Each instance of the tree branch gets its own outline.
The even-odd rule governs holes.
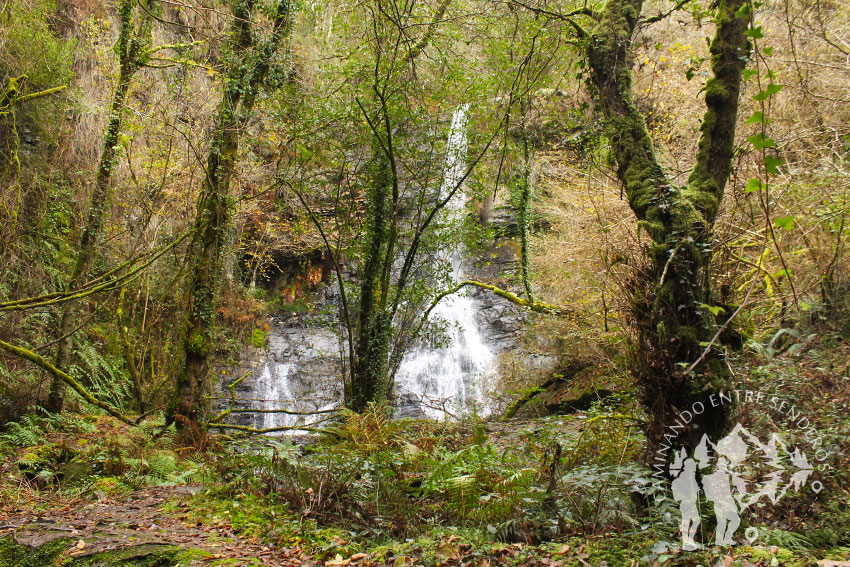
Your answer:
[[[712,76],[705,84],[705,99],[706,109],[701,126],[695,165],[688,179],[688,187],[683,193],[698,209],[709,225],[713,224],[731,169],[738,110],[738,102],[743,71],[751,50],[751,46],[745,35],[750,18],[736,14],[747,0],[729,0],[719,2],[716,19],[717,29],[710,46]]]
[[[71,376],[56,367],[44,358],[32,351],[21,347],[18,347],[0,340],[0,348],[17,357],[33,363],[65,383],[73,389],[88,402],[93,405],[102,409],[112,416],[129,425],[133,426],[138,425],[114,407],[96,398]]]
[[[0,303],[0,312],[31,309],[65,302],[85,297],[93,294],[118,288],[120,284],[126,282],[149,266],[167,252],[175,247],[196,231],[190,230],[163,248],[153,253],[149,260],[126,273],[110,279],[105,278],[139,261],[140,257],[129,260],[124,263],[89,282],[79,289],[66,292],[55,292],[43,295]]]

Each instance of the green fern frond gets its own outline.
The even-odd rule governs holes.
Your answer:
[[[36,416],[27,415],[22,417],[21,421],[9,423],[8,430],[2,437],[4,440],[18,447],[28,447],[37,445],[42,438],[45,432],[41,427]]]

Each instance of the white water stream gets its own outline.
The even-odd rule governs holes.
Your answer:
[[[442,348],[417,347],[406,354],[395,377],[397,398],[418,403],[425,415],[438,419],[472,410],[484,415],[489,413],[490,401],[485,393],[491,391],[490,384],[495,374],[496,353],[486,342],[476,317],[479,307],[474,298],[461,291],[442,300],[433,310],[431,316],[443,320],[447,326],[449,346]],[[447,143],[447,152],[444,178],[441,189],[441,197],[445,198],[458,184],[466,171],[467,136],[466,132],[469,104],[464,104],[454,111]],[[462,281],[464,267],[463,258],[465,250],[456,246],[447,253],[446,259],[451,271],[451,283]],[[464,213],[465,193],[462,186],[448,202],[444,210],[450,221],[459,221]]]
[[[478,321],[479,301],[462,291],[444,299],[431,313],[432,317],[441,319],[447,329],[444,346],[418,345],[406,354],[395,377],[395,397],[402,414],[424,416],[439,419],[474,410],[483,416],[489,414],[491,402],[487,393],[492,391],[492,381],[495,375],[496,353],[485,337],[489,330]],[[263,410],[284,408],[292,411],[309,412],[335,407],[343,397],[340,387],[330,381],[338,381],[340,352],[339,345],[328,332],[320,329],[279,328],[276,323],[270,331],[268,356],[258,369],[245,397],[262,401]],[[440,189],[443,198],[458,185],[466,170],[468,103],[455,109],[448,137],[444,179]],[[280,413],[257,413],[253,418],[254,426],[264,428],[288,427],[313,423],[324,417],[320,415],[292,415]],[[444,211],[448,222],[460,222],[464,213],[465,194],[462,186],[447,204]],[[446,265],[450,266],[452,282],[460,281],[464,270],[463,258],[465,250],[455,246],[444,258]]]

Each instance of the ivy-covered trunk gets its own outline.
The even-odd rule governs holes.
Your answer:
[[[395,252],[391,240],[391,218],[396,213],[389,200],[392,183],[392,172],[386,157],[380,148],[375,148],[376,161],[373,184],[367,193],[368,213],[367,232],[361,276],[359,305],[355,349],[351,373],[350,408],[357,412],[363,411],[368,403],[382,401],[387,395],[388,375],[388,361],[390,348],[392,319],[387,309],[389,275]]]
[[[168,422],[175,422],[181,443],[190,444],[200,441],[204,433],[210,357],[214,354],[212,335],[223,254],[232,211],[230,185],[235,169],[241,134],[252,113],[258,95],[270,74],[275,53],[288,34],[290,27],[290,0],[278,0],[273,15],[272,35],[257,44],[253,28],[254,0],[238,0],[233,7],[232,35],[227,56],[229,68],[217,114],[213,139],[208,152],[206,174],[198,199],[193,238],[188,253],[188,272],[185,297],[187,301],[183,340],[184,359],[176,378],[175,395],[168,412]]]
[[[719,0],[716,6],[716,33],[710,47],[712,76],[705,86],[705,109],[694,167],[684,188],[672,185],[656,158],[644,117],[633,104],[630,48],[642,7],[642,0],[609,0],[597,24],[586,39],[586,53],[595,97],[605,120],[605,129],[616,164],[618,177],[624,187],[631,207],[637,217],[639,230],[649,235],[648,272],[636,278],[632,309],[640,341],[635,346],[634,366],[641,392],[641,401],[648,414],[647,434],[650,454],[661,445],[663,428],[696,402],[702,402],[727,387],[728,369],[721,349],[716,345],[703,355],[718,329],[711,311],[712,301],[709,268],[712,252],[712,229],[730,172],[741,78],[750,49],[745,33],[749,19],[739,13],[746,0]],[[696,416],[689,431],[678,440],[692,444],[702,433],[716,434],[727,425],[728,405],[717,405]]]
[[[83,284],[96,256],[98,240],[102,231],[108,198],[108,189],[118,155],[120,134],[125,103],[133,75],[143,66],[145,45],[150,38],[152,2],[144,2],[134,31],[132,0],[121,0],[119,11],[121,25],[117,46],[119,58],[119,78],[111,101],[109,119],[104,136],[103,145],[89,207],[72,273],[67,284],[68,292],[77,289]],[[77,312],[79,305],[77,301],[71,300],[64,303],[60,317],[59,338],[56,366],[60,369],[66,369],[72,359]],[[51,385],[46,408],[52,412],[60,412],[64,404],[65,392],[65,383],[54,376]]]

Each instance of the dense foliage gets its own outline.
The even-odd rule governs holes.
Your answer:
[[[539,561],[706,563],[720,551],[710,549],[691,562],[676,548],[678,505],[648,467],[669,423],[696,400],[743,387],[793,399],[821,434],[831,460],[819,472],[824,491],[756,510],[749,521],[764,535],[745,560],[767,565],[847,554],[848,386],[847,340],[850,335],[850,45],[850,8],[841,2],[788,0],[650,1],[329,0],[321,4],[279,0],[117,0],[7,0],[0,8],[0,421],[5,511],[18,512],[192,483],[205,488],[164,510],[191,523],[219,521],[235,533],[341,564],[357,552],[393,565]],[[448,335],[445,325],[429,316],[437,301],[470,288],[510,301],[527,316],[498,361],[497,405],[488,422],[469,414],[447,423],[393,418],[393,381],[406,353],[425,340],[441,345]],[[220,403],[248,375],[235,374],[266,348],[271,313],[321,320],[335,335],[342,353],[339,407],[306,439],[260,437]],[[800,433],[745,405],[709,412],[684,437],[694,447],[703,431],[720,434],[737,421],[756,433],[801,442]],[[444,251],[461,249],[480,277],[456,281]],[[451,168],[452,131],[465,124],[458,168]],[[704,510],[703,529],[714,530],[713,516]]]

